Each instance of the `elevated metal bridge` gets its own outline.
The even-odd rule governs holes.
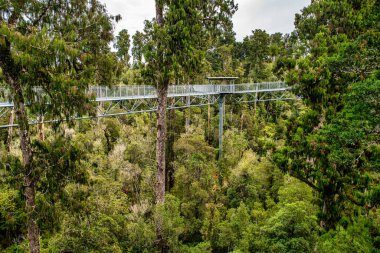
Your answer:
[[[173,98],[168,105],[168,109],[179,108],[183,108],[191,106],[200,106],[209,104],[213,104],[217,101],[213,98],[223,96],[229,94],[235,94],[240,95],[244,94],[247,101],[242,101],[242,96],[237,97],[237,102],[248,102],[259,101],[280,100],[293,99],[287,91],[290,89],[284,82],[268,82],[266,83],[240,84],[216,85],[211,84],[205,85],[177,85],[169,86],[168,93],[168,98]],[[102,86],[92,86],[87,91],[88,94],[94,96],[96,102],[101,106],[108,104],[108,109],[102,112],[103,108],[99,108],[99,117],[110,116],[114,116],[109,109],[118,105],[123,110],[125,114],[154,111],[157,109],[154,103],[143,103],[143,101],[156,100],[157,96],[155,87],[143,85],[137,86],[115,86],[110,88]],[[13,108],[13,103],[7,99],[10,93],[5,89],[0,89],[0,117],[6,115],[7,111],[5,111]],[[35,86],[34,91],[38,94],[43,93],[43,89]],[[197,103],[200,101],[192,101],[197,98],[201,99],[204,103]],[[135,101],[131,107],[131,103],[127,104],[122,102],[130,102]],[[143,108],[142,105],[149,105],[149,108]],[[252,100],[251,94],[255,97]],[[188,98],[191,98],[189,105]],[[204,101],[205,97],[207,101]]]
[[[222,148],[222,142],[224,115],[224,103],[226,95],[231,95],[236,102],[253,102],[283,100],[288,100],[295,99],[295,96],[288,90],[292,89],[283,82],[266,82],[264,83],[238,84],[223,84],[177,85],[169,86],[168,93],[168,109],[188,108],[196,106],[212,105],[218,103],[219,107],[219,151],[221,156]],[[94,98],[97,104],[97,115],[94,117],[105,117],[118,116],[137,113],[152,112],[157,110],[157,95],[155,87],[143,85],[137,86],[115,86],[111,87],[93,86],[88,89],[87,93]],[[13,111],[13,102],[9,100],[9,92],[4,89],[0,89],[0,128],[18,127],[18,125],[8,121]],[[43,121],[45,115],[35,115],[35,119],[31,119],[30,124],[39,124],[57,121],[53,119]],[[40,96],[44,94],[41,88],[35,86],[34,91]],[[94,118],[90,116],[80,117],[73,116],[73,119],[83,119]]]

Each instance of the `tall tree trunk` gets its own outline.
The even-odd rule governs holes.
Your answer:
[[[6,83],[10,86],[13,96],[14,109],[18,119],[20,143],[22,154],[24,170],[24,185],[25,207],[27,215],[27,226],[29,245],[29,249],[31,253],[40,253],[39,234],[39,230],[36,222],[35,203],[35,177],[32,164],[33,156],[30,139],[29,123],[25,106],[25,101],[20,83],[17,75],[21,71],[21,67],[14,62],[11,56],[11,45],[9,41],[5,39],[5,45],[0,45],[0,66],[3,71]]]
[[[173,147],[175,140],[175,130],[176,124],[175,126],[176,116],[175,109],[172,109],[168,111],[168,115],[167,119],[168,121],[167,128],[166,149],[166,174],[165,178],[166,182],[166,188],[165,186],[166,191],[170,191],[170,190],[174,185],[174,173],[173,162],[175,158],[175,153],[174,155]],[[174,104],[175,102],[174,98],[171,98],[172,102],[170,103]]]
[[[153,133],[152,122],[152,112],[149,112],[149,129],[151,135]]]
[[[208,138],[207,138],[209,145],[211,141],[210,133],[211,131],[211,111],[210,98],[210,94],[208,97]]]
[[[165,76],[160,76],[157,80],[157,132],[156,155],[157,169],[155,191],[155,200],[157,206],[164,204],[165,198],[165,152],[166,130],[166,120],[167,98],[169,79]],[[155,222],[156,228],[156,242],[155,242],[157,249],[161,252],[167,252],[167,245],[163,237],[163,218],[161,215],[157,215]],[[156,22],[159,27],[162,28],[164,27],[164,22],[162,1],[158,0],[155,1],[156,13]],[[161,44],[159,37],[157,41],[158,55],[158,60],[160,64],[164,64],[164,53],[160,52]]]
[[[13,131],[13,126],[12,126],[14,123],[14,108],[12,108],[9,122],[10,127],[8,128],[7,145],[7,151],[10,152],[11,152],[12,147]]]
[[[39,230],[36,222],[35,203],[35,179],[33,173],[32,160],[33,162],[33,155],[31,147],[29,128],[28,120],[23,96],[20,85],[16,82],[14,87],[16,94],[14,103],[15,105],[15,109],[18,119],[19,127],[20,143],[22,152],[24,167],[24,194],[26,202],[26,210],[28,218],[27,223],[28,236],[29,244],[29,249],[31,253],[40,253],[39,234]]]
[[[188,133],[190,129],[188,128],[190,128],[191,116],[190,98],[190,97],[191,96],[187,96],[186,99],[187,108],[185,110],[186,118],[185,123],[185,127],[186,133]]]
[[[167,103],[168,83],[164,77],[159,79],[157,85],[157,133],[156,156],[157,167],[156,186],[156,204],[164,203],[165,197],[165,152],[166,130],[166,113]],[[159,0],[156,0],[156,21],[158,25],[162,28],[164,26],[163,11],[162,5]],[[157,44],[161,44],[159,40]],[[159,57],[163,57],[161,54]]]
[[[159,204],[164,203],[165,197],[165,152],[166,130],[166,119],[167,97],[167,87],[163,86],[158,89],[158,98],[157,121],[157,134],[156,155],[157,165],[156,188],[156,203]]]
[[[39,140],[43,142],[45,140],[44,127],[44,116],[42,115],[40,116],[38,116],[38,122],[37,126],[38,132],[38,136]]]
[[[157,91],[158,102],[157,113],[157,138],[156,151],[157,169],[155,190],[156,204],[160,205],[164,204],[165,198],[165,152],[166,130],[166,117],[167,97],[168,85],[162,85]],[[163,217],[159,216],[156,219],[156,246],[161,252],[165,252],[166,244],[163,238]]]
[[[240,132],[244,131],[243,130],[244,118],[244,113],[243,111],[241,115],[240,126]]]

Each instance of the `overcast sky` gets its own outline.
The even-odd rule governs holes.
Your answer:
[[[237,40],[242,40],[245,36],[250,34],[253,29],[263,29],[270,33],[281,32],[288,33],[294,30],[294,15],[310,3],[310,0],[234,0],[240,6],[233,18],[234,26],[234,30],[236,33]],[[116,34],[123,29],[127,29],[132,36],[137,30],[142,31],[144,20],[153,18],[155,15],[154,0],[99,0],[106,5],[109,12],[114,15],[120,14],[122,16],[122,20],[116,25],[115,30]]]

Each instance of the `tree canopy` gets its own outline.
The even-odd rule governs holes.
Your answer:
[[[380,216],[378,211],[380,199],[380,143],[379,0],[314,0],[295,17],[295,30],[289,34],[271,33],[256,27],[239,42],[234,36],[232,16],[239,14],[234,0],[155,0],[156,16],[146,21],[144,29],[132,35],[125,29],[113,36],[113,25],[122,17],[110,15],[104,5],[96,0],[0,0],[0,98],[13,101],[13,108],[0,109],[0,124],[14,126],[0,129],[0,252],[274,252],[378,252],[380,248]],[[168,96],[168,85],[206,83],[206,76],[238,76],[237,83],[284,81],[293,87],[285,101],[277,94],[224,94],[224,122],[220,125],[218,97],[200,96],[201,106],[167,110],[169,105],[185,105],[187,101],[196,102],[190,97],[176,100]],[[109,85],[154,85],[158,96],[150,101],[157,111],[106,118],[73,121],[76,117],[113,107],[116,111],[130,103],[125,101],[96,103],[86,89],[89,85]],[[218,157],[219,127],[224,127],[222,156]],[[149,101],[133,101],[135,106]],[[43,120],[56,120],[54,125]]]

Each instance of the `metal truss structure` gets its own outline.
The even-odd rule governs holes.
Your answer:
[[[295,96],[291,94],[290,89],[284,82],[268,82],[266,83],[238,84],[218,85],[213,84],[197,85],[177,85],[169,86],[168,93],[168,109],[175,109],[195,107],[218,104],[220,111],[226,95],[232,96],[237,103],[269,101],[286,100],[295,99]],[[151,86],[142,85],[140,86],[116,86],[111,88],[99,86],[93,86],[88,89],[87,93],[95,98],[97,105],[96,116],[72,117],[73,120],[80,119],[87,119],[97,117],[108,117],[147,112],[153,112],[157,110],[157,97],[155,87]],[[0,91],[0,118],[4,123],[10,116],[13,110],[13,103],[7,100],[8,95],[8,91],[4,89]],[[35,119],[31,119],[30,124],[52,123],[58,121],[55,119],[46,119],[41,121],[45,115],[36,115]],[[17,123],[4,124],[0,123],[0,128],[17,127]],[[43,93],[42,88],[36,86],[33,90],[37,93]]]
[[[224,105],[226,96],[231,96],[233,102],[240,103],[260,102],[299,99],[290,92],[291,88],[283,82],[268,82],[266,83],[240,84],[217,85],[213,84],[197,85],[177,85],[169,86],[168,93],[168,102],[167,109],[177,109],[195,107],[218,104],[219,114],[219,160],[222,156],[224,115]],[[140,86],[116,86],[111,88],[107,87],[97,86],[90,87],[87,91],[88,95],[94,97],[97,105],[96,116],[82,116],[80,117],[73,115],[70,120],[74,120],[106,117],[119,116],[138,113],[153,112],[157,110],[157,96],[156,89],[151,86],[142,85]],[[9,91],[0,88],[0,128],[8,128],[17,127],[18,123],[13,123],[14,118],[13,102],[8,100],[9,95]],[[59,121],[56,119],[46,119],[46,115],[40,114],[31,119],[29,124],[33,125],[47,123],[53,123]],[[42,87],[34,87],[33,90],[36,94],[44,94]],[[208,80],[229,80],[228,78],[222,77],[215,77]],[[31,104],[32,100],[26,102]],[[230,80],[235,80],[235,77]]]
[[[135,98],[137,99],[125,100],[118,100],[106,101],[98,102],[97,113],[97,117],[101,117],[118,116],[138,113],[153,112],[157,110],[157,102],[156,98]],[[218,103],[217,102],[219,97],[218,95],[198,95],[194,96],[174,96],[168,98],[167,110],[176,109],[180,109],[194,107],[204,106]]]

